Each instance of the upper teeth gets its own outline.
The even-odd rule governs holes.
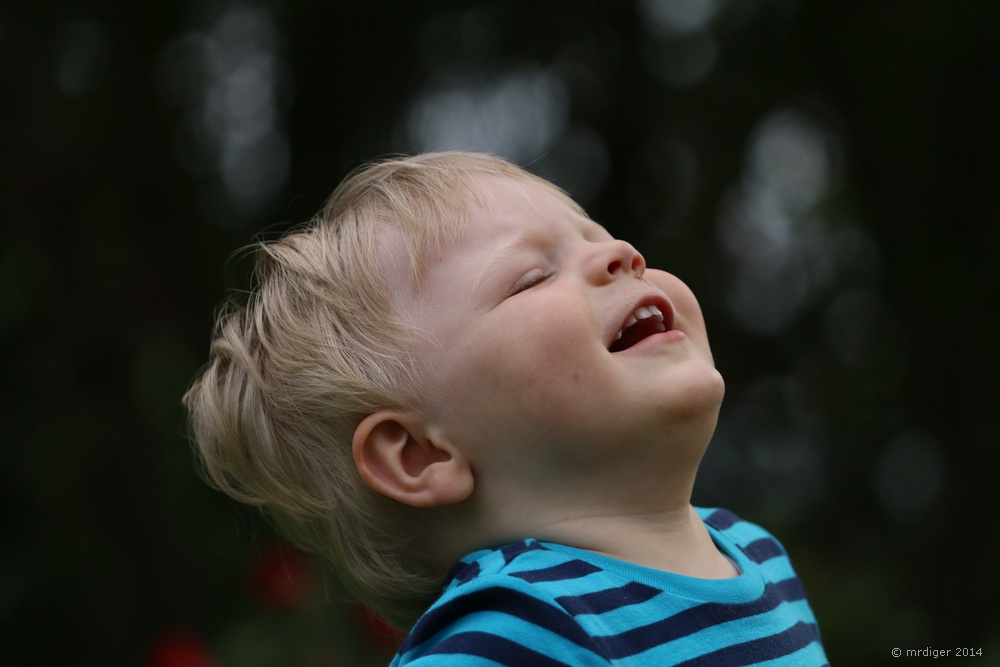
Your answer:
[[[653,318],[657,325],[657,331],[666,331],[666,327],[663,324],[664,316],[658,307],[654,305],[648,306],[640,306],[629,316],[624,325],[617,333],[615,339],[617,342],[623,336],[624,330],[639,322],[637,321]]]

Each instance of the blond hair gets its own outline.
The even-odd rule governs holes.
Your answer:
[[[355,172],[337,187],[322,211],[313,220],[276,241],[256,243],[255,283],[245,306],[229,305],[217,319],[208,366],[183,397],[190,414],[192,440],[209,482],[240,501],[266,507],[284,533],[305,550],[323,556],[357,596],[398,627],[408,627],[439,594],[444,573],[434,571],[415,549],[411,533],[393,520],[399,507],[367,486],[358,474],[350,448],[359,420],[383,407],[412,405],[421,384],[415,357],[419,335],[393,311],[387,284],[379,269],[380,238],[389,230],[398,230],[407,245],[414,280],[435,250],[462,234],[470,201],[482,201],[483,176],[498,176],[551,184],[501,159],[474,153],[434,153],[377,162]]]

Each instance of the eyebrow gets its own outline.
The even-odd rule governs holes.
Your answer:
[[[504,245],[491,255],[489,259],[484,263],[473,283],[473,299],[478,302],[482,297],[480,293],[488,277],[495,271],[498,266],[502,264],[512,255],[518,251],[531,247],[533,240],[529,232],[525,232],[509,243]]]

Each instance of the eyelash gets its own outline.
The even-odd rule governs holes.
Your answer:
[[[539,273],[534,275],[529,279],[518,283],[511,292],[510,296],[513,296],[533,287],[547,280],[553,274],[547,273]]]

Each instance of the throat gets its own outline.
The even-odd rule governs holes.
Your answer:
[[[555,534],[547,534],[543,540],[560,543],[647,568],[699,579],[718,580],[737,577],[741,573],[735,562],[722,552],[712,539],[704,524],[693,508],[689,506],[672,516],[625,516],[593,518],[559,526]]]

